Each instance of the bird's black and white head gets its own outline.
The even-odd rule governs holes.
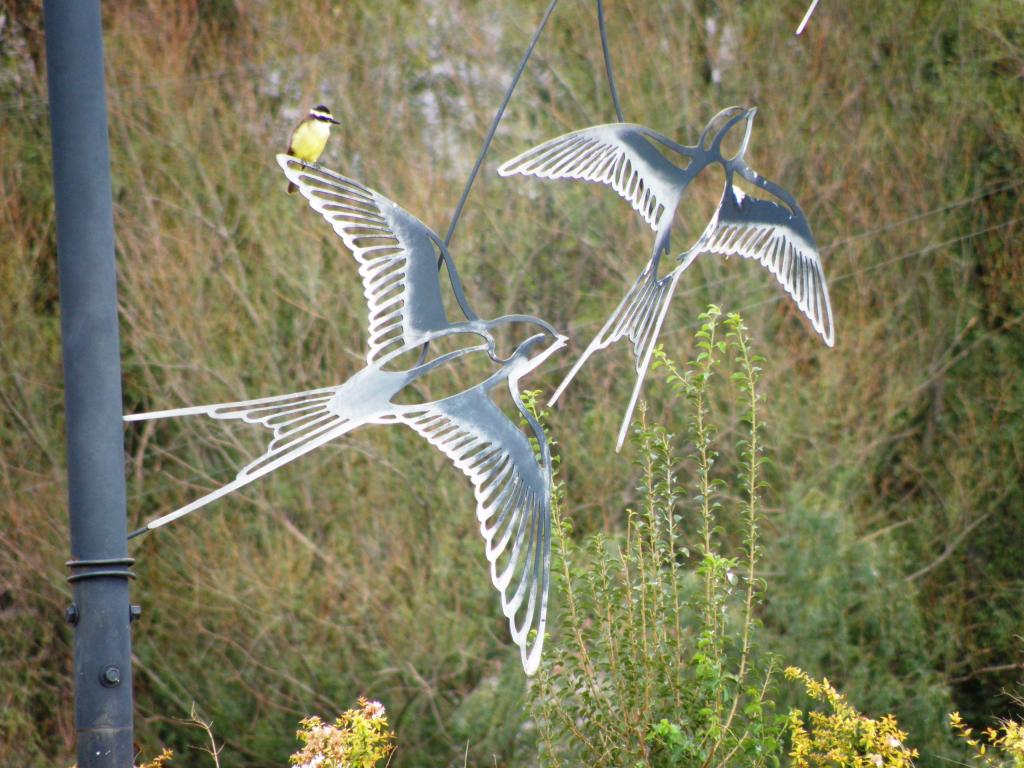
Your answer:
[[[721,111],[710,120],[700,136],[699,148],[709,154],[709,161],[726,163],[743,157],[749,143],[752,129],[752,121],[757,109],[732,106]]]
[[[523,315],[508,315],[496,319],[488,323],[489,353],[494,360],[512,368],[510,375],[517,378],[531,371],[543,363],[549,356],[563,347],[568,341],[567,337],[559,333],[549,323],[534,317]]]
[[[311,109],[307,119],[314,120],[335,125],[340,124],[340,121],[334,119],[329,108],[326,106],[321,104],[316,106]]]

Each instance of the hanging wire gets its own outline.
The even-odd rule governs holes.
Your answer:
[[[451,240],[472,186],[479,171],[500,121],[531,55],[545,27],[557,4],[558,0],[551,1],[527,49],[496,113],[479,154],[457,205],[444,240],[446,246],[450,245]]]
[[[800,35],[804,29],[815,9],[819,1],[820,0],[812,0],[810,5],[798,27],[795,33],[796,35]]]
[[[449,246],[473,184],[487,153],[496,130],[503,117],[504,112],[546,25],[556,7],[558,0],[551,0],[526,50],[491,124],[475,163],[458,202],[444,239],[444,247]],[[423,344],[417,365],[421,365],[426,361],[430,347],[430,341]],[[446,258],[443,253],[438,256],[437,267],[439,272]]]
[[[820,249],[820,253],[830,253],[840,246],[863,239],[875,240],[880,235],[892,230],[932,216],[948,212],[1024,185],[1024,179],[986,190],[970,196],[951,201],[943,205],[915,215],[887,223],[879,227],[866,230],[832,241]],[[964,240],[968,240],[986,233],[991,230],[985,229],[946,241],[928,246],[921,250],[916,250],[893,259],[899,261],[928,253],[936,249]],[[745,275],[737,273],[682,291],[678,295],[692,294],[706,288],[742,280]],[[829,279],[829,284],[835,283],[852,275],[875,269],[878,265],[871,265],[853,273],[841,274]],[[1014,223],[1019,219],[1013,218],[996,225],[995,229]],[[590,325],[596,327],[602,321],[596,321]],[[892,259],[880,263],[888,264]],[[780,295],[779,300],[785,297]]]
[[[280,70],[289,70],[298,65],[320,60],[329,61],[338,55],[341,48],[336,46],[316,53],[273,58],[261,64],[248,63],[224,68],[211,72],[185,77],[156,78],[129,85],[119,85],[115,82],[109,83],[106,89],[108,97],[113,100],[116,96],[128,104],[145,103],[146,97],[145,92],[168,86],[186,88],[209,83],[238,80],[269,81],[271,73]],[[0,104],[0,114],[16,111],[20,113],[43,114],[48,112],[48,95],[14,97]]]
[[[982,228],[938,242],[856,269],[830,276],[827,283],[831,286],[896,263],[924,256],[1014,225],[1024,221],[1024,216],[1010,218]],[[740,306],[737,312],[743,313],[749,310],[776,303],[787,299],[787,294],[774,291],[775,295]],[[707,282],[683,292],[678,295],[691,294],[708,287],[741,280],[743,275],[733,275],[722,279]],[[698,329],[700,322],[691,322],[663,332],[660,338],[667,339]],[[597,328],[604,321],[600,320],[573,327],[573,336]],[[571,367],[572,360],[555,365],[546,366],[546,370],[557,372]],[[763,290],[763,285],[741,294],[737,301],[742,302]],[[931,214],[940,213],[956,206],[956,203],[927,213]],[[860,234],[864,236],[872,236],[885,230],[881,229]],[[916,220],[921,217],[912,217],[895,224],[903,224]],[[992,190],[991,195],[1004,189]],[[846,240],[856,239],[857,235]]]
[[[947,212],[981,200],[991,196],[1011,190],[1024,184],[1024,180],[1020,180],[985,190],[976,194],[955,200],[933,209],[868,230],[863,231],[832,242],[820,249],[824,253],[830,252],[840,246],[865,238],[873,238],[892,229],[900,227],[929,217],[938,214]]]
[[[613,69],[609,47],[603,9],[603,4],[602,0],[596,0],[597,14],[603,54],[609,87],[610,92],[618,122],[625,122],[624,119],[616,87]]]
[[[839,274],[829,278],[829,285],[831,286],[899,262],[928,255],[943,250],[959,243],[966,242],[1024,221],[1024,216],[1010,218],[998,223],[961,235],[886,259],[864,267]],[[755,308],[780,302],[787,298],[787,294],[776,292],[776,295],[741,306],[736,312],[742,313]],[[674,329],[662,335],[666,337],[676,336],[689,330],[696,330],[700,323],[693,323]],[[753,291],[741,297],[740,301],[747,297],[752,297]]]

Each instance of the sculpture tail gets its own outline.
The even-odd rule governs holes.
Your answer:
[[[648,301],[649,309],[637,313],[632,324],[635,334],[630,333],[630,338],[634,343],[637,379],[617,437],[616,452],[620,451],[625,439],[650,361],[676,285],[683,270],[677,269],[661,280],[655,282],[655,290]]]
[[[616,450],[620,449],[639,395],[641,385],[648,366],[678,278],[683,270],[678,268],[662,279],[657,278],[657,257],[651,260],[605,324],[559,386],[550,400],[549,405],[554,404],[583,365],[593,353],[610,345],[619,339],[627,338],[632,342],[638,379],[619,434]]]
[[[150,521],[145,527],[130,534],[129,538],[159,527],[190,513],[340,436],[360,426],[363,422],[342,417],[329,407],[337,392],[337,387],[333,387],[287,395],[254,400],[184,408],[124,416],[126,422],[192,415],[204,415],[218,419],[238,419],[273,430],[274,436],[264,453],[241,470],[233,481],[177,510]]]

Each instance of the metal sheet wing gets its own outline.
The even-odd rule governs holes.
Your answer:
[[[772,201],[746,195],[739,187],[729,186],[724,190],[719,207],[705,232],[691,251],[709,252],[727,256],[736,255],[756,260],[772,273],[829,346],[834,346],[834,328],[829,293],[818,250],[805,218],[799,208],[791,210]]]
[[[502,176],[521,175],[549,179],[576,179],[608,185],[630,204],[653,229],[658,229],[659,222],[668,210],[669,216],[675,209],[682,190],[689,181],[688,175],[659,152],[649,139],[656,137],[664,142],[673,143],[649,129],[631,124],[618,123],[595,126],[563,135],[532,148],[501,165],[497,173]]]
[[[477,505],[477,516],[494,587],[500,592],[503,612],[508,619],[513,639],[520,647],[523,664],[528,675],[538,667],[542,650],[549,587],[551,507],[551,462],[539,463],[527,438],[490,399],[484,388],[479,386],[460,394],[429,405],[419,412],[403,416],[403,421],[445,454],[473,483]],[[535,437],[547,442],[542,432]]]
[[[284,172],[318,213],[329,222],[358,262],[369,314],[368,363],[394,350],[428,341],[433,332],[443,330],[450,325],[445,313],[438,276],[439,243],[436,234],[414,216],[384,196],[344,176],[280,153],[277,159]]]

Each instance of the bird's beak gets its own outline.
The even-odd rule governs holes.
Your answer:
[[[565,346],[568,340],[567,336],[561,334],[555,333],[554,340],[537,355],[529,359],[527,370],[533,370],[542,364],[553,354]],[[543,336],[539,334],[533,338],[539,339]]]
[[[330,118],[328,118],[330,123],[338,125],[339,123],[340,125],[340,121],[335,119],[332,117]]]
[[[540,355],[533,359],[533,367],[536,367],[545,361],[553,354],[564,347],[568,341],[568,337],[564,335],[556,333],[554,340]]]

